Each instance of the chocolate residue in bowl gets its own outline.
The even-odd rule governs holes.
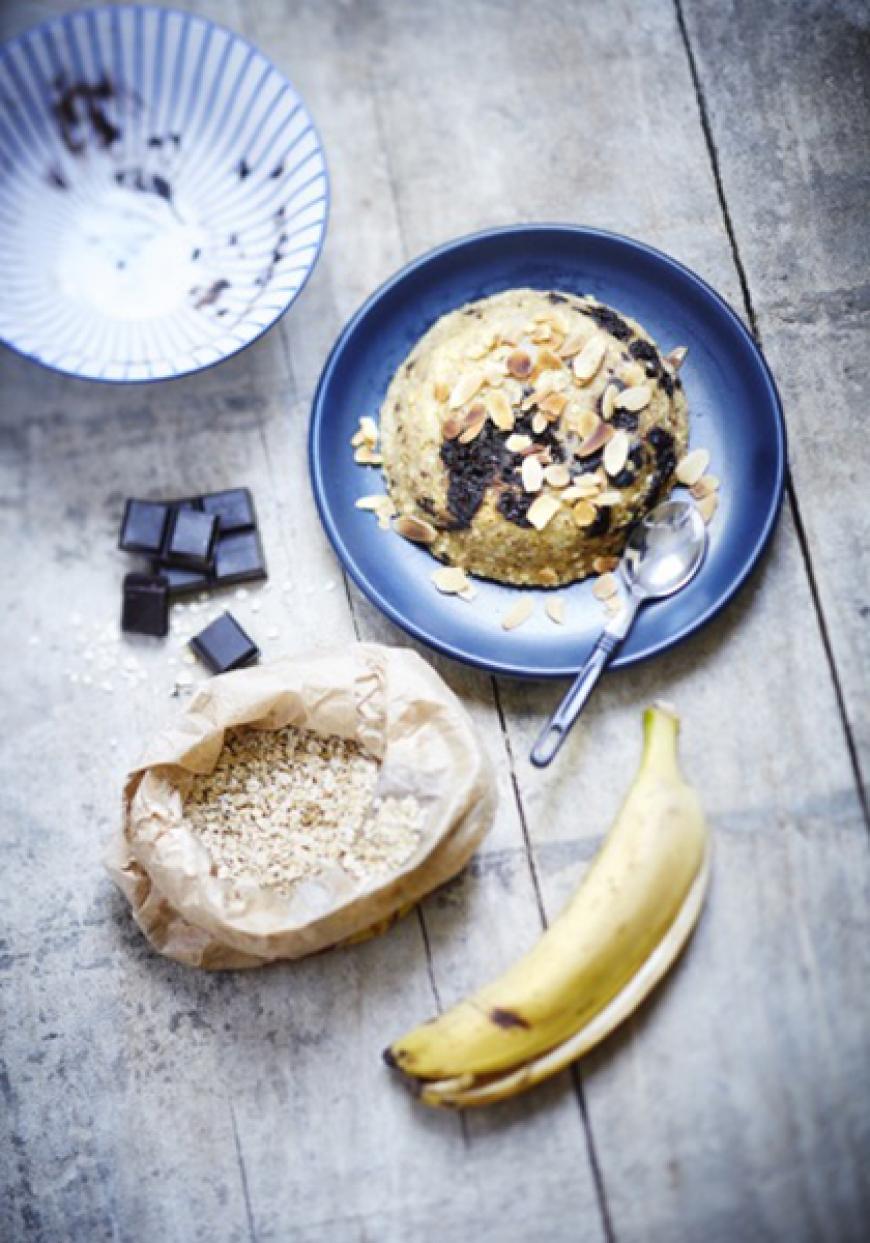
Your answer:
[[[67,83],[61,76],[53,82],[58,95],[51,108],[62,142],[71,154],[82,154],[86,149],[92,136],[101,148],[108,148],[122,136],[122,130],[109,117],[106,106],[109,101],[122,99],[126,94],[105,77],[95,83],[81,82]]]
[[[230,288],[231,282],[224,278],[219,278],[214,281],[205,291],[201,291],[197,288],[191,290],[191,296],[196,298],[194,305],[194,309],[202,309],[216,303],[226,289]]]

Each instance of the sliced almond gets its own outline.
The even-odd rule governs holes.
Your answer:
[[[385,507],[386,504],[392,505],[393,504],[390,498],[384,494],[377,494],[360,497],[355,502],[355,507],[361,510],[377,512]]]
[[[594,430],[579,446],[576,451],[579,457],[587,457],[601,449],[612,439],[615,433],[613,428],[605,422],[598,420]]]
[[[545,481],[551,486],[559,489],[567,487],[570,482],[570,474],[566,466],[561,463],[555,463],[546,467],[544,474]]]
[[[532,430],[535,434],[540,434],[544,432],[548,425],[548,420],[545,414],[541,413],[540,411],[536,411],[532,418],[531,424]]]
[[[615,408],[615,402],[620,390],[613,384],[608,384],[603,393],[601,406],[603,418],[609,420],[613,415]]]
[[[471,585],[465,570],[460,567],[444,566],[434,571],[431,577],[434,584],[438,590],[444,594],[458,594],[469,589]]]
[[[355,461],[360,464],[376,466],[382,464],[382,458],[381,454],[371,449],[368,444],[363,444],[355,451],[354,456]]]
[[[533,361],[529,353],[522,349],[515,349],[508,357],[506,361],[508,370],[511,376],[517,379],[522,380],[529,377],[533,369]]]
[[[539,531],[543,530],[561,508],[560,501],[551,494],[540,494],[528,509],[527,514],[528,521]]]
[[[688,347],[681,346],[674,349],[665,356],[665,361],[674,371],[678,371],[682,365],[688,353]]]
[[[691,486],[689,490],[694,499],[700,500],[705,496],[718,490],[720,483],[719,479],[715,476],[711,475],[704,475],[697,483]]]
[[[505,440],[505,445],[508,450],[513,453],[519,453],[529,448],[533,443],[530,437],[523,433],[513,433]]]
[[[483,370],[485,383],[494,388],[498,387],[503,383],[506,373],[504,366],[499,362],[488,360],[483,364]]]
[[[718,508],[719,500],[717,492],[711,492],[697,502],[697,507],[705,523],[709,524]]]
[[[460,408],[473,398],[483,384],[483,372],[478,370],[472,370],[463,374],[455,385],[449,396],[448,406],[452,410]]]
[[[542,348],[538,353],[536,361],[536,368],[538,372],[546,372],[552,370],[557,372],[562,370],[563,365],[562,360],[552,351],[547,348]]]
[[[652,396],[652,390],[649,385],[639,385],[639,386],[626,389],[621,392],[614,399],[614,409],[622,409],[633,412],[639,411],[648,405]]]
[[[588,329],[584,327],[573,331],[568,335],[559,350],[560,356],[565,359],[569,359],[581,352],[588,338]]]
[[[575,377],[582,383],[588,382],[596,373],[603,362],[606,350],[606,344],[602,335],[596,333],[587,343],[573,361],[573,369]]]
[[[593,561],[593,569],[596,574],[602,575],[607,573],[616,569],[619,562],[618,558],[614,556],[598,556]]]
[[[636,361],[632,361],[621,365],[618,370],[618,378],[628,387],[641,385],[646,380],[646,372],[642,365]]]
[[[449,416],[442,426],[442,435],[445,440],[451,440],[455,439],[463,429],[463,420],[457,416]]]
[[[588,438],[594,433],[598,426],[600,421],[595,411],[590,409],[587,409],[580,412],[576,420],[576,428],[579,435],[584,439]]]
[[[597,506],[610,507],[620,504],[623,498],[621,493],[616,490],[605,490],[598,493],[595,497],[595,502]]]
[[[539,402],[539,408],[547,414],[551,415],[557,418],[561,415],[567,403],[567,397],[564,393],[552,392]]]
[[[487,408],[482,401],[477,401],[471,406],[462,419],[462,430],[459,436],[459,443],[468,444],[478,436],[486,423],[487,415]]]
[[[447,401],[450,393],[449,387],[443,380],[438,380],[433,383],[433,395],[436,401],[440,403]]]
[[[510,403],[506,395],[501,390],[495,390],[488,393],[486,397],[486,407],[490,418],[495,426],[503,431],[511,431],[514,425],[515,419]]]
[[[576,525],[580,527],[585,527],[590,525],[597,518],[597,510],[594,504],[588,499],[581,499],[573,506],[572,513]]]
[[[630,447],[630,442],[628,434],[624,429],[618,429],[604,448],[603,463],[606,472],[611,476],[618,475],[625,465],[627,460]]]
[[[599,490],[599,484],[591,476],[577,478],[559,494],[563,502],[569,503],[594,497]],[[591,479],[589,483],[583,482],[586,478]]]
[[[478,361],[484,357],[492,347],[494,338],[491,332],[488,336],[482,337],[472,343],[466,351],[466,357],[474,361]]]
[[[563,597],[549,597],[545,604],[545,610],[550,620],[559,625],[564,625],[565,619],[565,603]]]
[[[431,524],[424,520],[411,515],[403,515],[397,519],[394,525],[394,530],[404,538],[412,542],[427,545],[433,543],[438,533]]]
[[[532,597],[527,595],[519,598],[503,617],[501,623],[503,629],[510,630],[517,628],[530,618],[534,610],[534,601]]]
[[[604,606],[607,612],[611,616],[615,616],[622,611],[622,602],[619,595],[617,594],[604,600]]]
[[[357,430],[351,438],[350,443],[352,447],[358,447],[365,443],[365,436],[361,430]]]
[[[682,484],[688,486],[696,484],[704,474],[709,464],[710,454],[706,449],[698,448],[687,453],[678,464],[676,470],[676,478]]]
[[[612,572],[606,572],[598,578],[593,586],[593,595],[600,600],[606,600],[618,594],[619,590],[618,582],[615,576]]]
[[[532,340],[536,343],[541,343],[548,342],[552,336],[552,326],[547,322],[541,322],[536,327],[532,335]]]
[[[457,597],[469,603],[474,600],[477,594],[477,590],[473,585],[469,584],[469,586],[461,591],[456,593]]]
[[[524,490],[529,493],[539,492],[542,486],[544,477],[544,470],[537,456],[528,456],[523,459],[521,473]]]
[[[374,419],[370,416],[362,416],[359,421],[359,430],[365,442],[373,446],[377,444],[379,436],[379,429]]]

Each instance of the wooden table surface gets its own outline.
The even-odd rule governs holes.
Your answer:
[[[2,987],[0,1236],[4,1240],[230,1241],[583,1240],[859,1241],[870,1218],[870,882],[864,773],[870,763],[870,506],[867,499],[870,13],[862,0],[555,0],[540,7],[483,0],[203,0],[197,9],[254,39],[303,92],[324,136],[334,188],[328,243],[315,275],[291,313],[252,349],[201,376],[145,387],[99,386],[55,375],[1,352],[3,574]],[[763,566],[727,613],[673,653],[605,681],[552,774],[534,772],[524,759],[556,688],[503,682],[429,656],[466,703],[498,767],[501,800],[494,829],[467,872],[383,938],[353,949],[252,973],[203,974],[161,959],[147,945],[100,867],[101,848],[117,822],[121,777],[149,733],[178,708],[179,641],[119,645],[115,629],[124,559],[114,548],[122,498],[251,485],[262,515],[273,590],[237,605],[272,654],[363,637],[406,643],[344,580],[319,526],[306,478],[305,439],[311,393],[331,341],[360,300],[404,262],[441,241],[491,224],[544,219],[582,222],[628,233],[672,253],[720,290],[761,340],[782,391],[790,436],[791,477],[781,523]],[[416,1105],[379,1061],[386,1041],[494,974],[531,943],[576,885],[616,807],[638,750],[640,707],[662,694],[682,713],[684,766],[701,793],[716,836],[715,880],[702,924],[684,959],[652,1000],[607,1046],[531,1095],[465,1118]],[[68,7],[59,0],[4,0],[0,14],[4,36]]]

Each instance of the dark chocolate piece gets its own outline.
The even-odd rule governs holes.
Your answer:
[[[247,488],[238,488],[206,495],[201,498],[201,507],[204,512],[215,515],[219,520],[219,530],[221,535],[253,528],[257,525],[251,493]]]
[[[259,536],[256,530],[234,533],[220,537],[215,547],[214,562],[212,573],[215,584],[221,586],[258,580],[268,577]]]
[[[123,583],[122,630],[163,638],[168,632],[169,624],[169,595],[167,579],[162,574],[152,575],[136,572],[126,574]]]
[[[167,540],[160,559],[168,564],[191,569],[208,569],[212,561],[219,523],[215,516],[197,510],[180,507],[174,509]]]
[[[191,640],[189,645],[200,660],[216,673],[221,673],[244,666],[256,660],[259,656],[259,649],[229,612],[225,612]]]
[[[170,511],[167,504],[129,499],[126,503],[119,539],[119,546],[122,550],[157,555],[162,547]]]
[[[167,581],[170,597],[208,589],[211,585],[211,580],[207,571],[188,569],[181,567],[165,565],[155,561],[152,566],[152,572],[163,576]]]

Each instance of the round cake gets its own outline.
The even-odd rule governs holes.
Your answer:
[[[517,585],[557,586],[583,578],[621,552],[631,526],[672,490],[676,465],[687,446],[687,404],[677,372],[684,350],[664,356],[640,324],[590,297],[517,288],[464,306],[440,318],[414,347],[393,378],[380,414],[380,443],[388,489],[398,515],[395,527],[405,537],[427,545],[435,558],[479,576]]]

